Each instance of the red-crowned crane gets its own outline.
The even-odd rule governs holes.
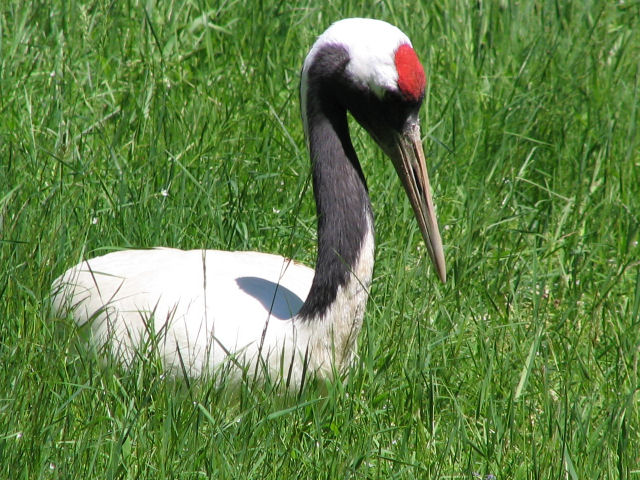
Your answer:
[[[285,381],[290,388],[298,388],[309,374],[328,379],[336,372],[343,372],[352,360],[363,319],[374,263],[374,232],[372,211],[364,176],[348,131],[347,111],[363,126],[392,161],[408,195],[438,277],[446,282],[445,261],[421,143],[418,113],[424,96],[425,73],[408,37],[397,28],[380,20],[354,18],[335,22],[317,39],[304,62],[300,84],[302,114],[311,160],[313,185],[318,217],[318,252],[315,270],[283,257],[265,253],[204,250],[186,251],[166,248],[118,251],[83,262],[65,272],[53,284],[53,305],[56,315],[72,315],[77,325],[89,328],[91,343],[98,348],[107,348],[117,360],[128,366],[139,350],[152,342],[167,371],[195,376],[229,366],[230,381],[241,379],[242,369]]]

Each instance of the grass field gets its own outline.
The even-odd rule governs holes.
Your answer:
[[[300,2],[174,0],[170,2],[5,1],[0,5],[0,479],[258,478],[640,479],[639,357],[640,353],[640,3],[631,1],[551,2],[384,1],[365,6],[356,1]],[[449,282],[440,285],[429,263],[416,222],[390,162],[359,129],[355,137],[376,213],[377,264],[358,355],[348,381],[286,399],[265,388],[245,388],[234,394],[205,380],[166,380],[153,359],[126,372],[79,348],[68,319],[51,319],[49,304],[50,281],[82,258],[125,247],[250,249],[285,254],[312,265],[315,258],[315,214],[298,103],[299,69],[311,43],[332,21],[349,16],[377,17],[395,23],[409,35],[426,68],[430,85],[422,112],[425,146],[448,262]]]

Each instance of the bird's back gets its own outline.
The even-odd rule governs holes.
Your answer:
[[[192,376],[224,362],[227,357],[255,357],[259,349],[263,358],[265,349],[287,348],[293,334],[293,318],[305,300],[312,282],[314,270],[280,256],[254,252],[230,252],[211,250],[183,250],[158,248],[149,250],[127,250],[115,252],[80,263],[66,272],[53,283],[53,311],[62,317],[71,313],[78,326],[90,329],[92,343],[100,348],[106,345],[118,359],[129,363],[140,349],[154,345],[167,369],[181,369],[184,364]]]

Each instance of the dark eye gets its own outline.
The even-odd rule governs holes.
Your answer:
[[[408,119],[414,115],[420,107],[420,103],[407,101],[399,92],[387,91],[381,101],[381,108],[384,117],[391,127],[397,131],[401,131],[404,127]]]

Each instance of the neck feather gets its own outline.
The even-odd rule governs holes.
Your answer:
[[[316,85],[311,81],[305,90],[305,120],[312,166],[313,185],[318,217],[318,252],[314,279],[308,296],[298,315],[301,320],[327,319],[327,315],[344,317],[346,311],[356,310],[360,318],[343,318],[339,320],[361,322],[373,268],[373,216],[365,180],[349,135],[346,111],[335,102],[329,89]],[[355,297],[347,291],[362,290],[362,294]],[[347,302],[336,309],[338,303]],[[347,294],[347,298],[342,298],[341,294]]]

